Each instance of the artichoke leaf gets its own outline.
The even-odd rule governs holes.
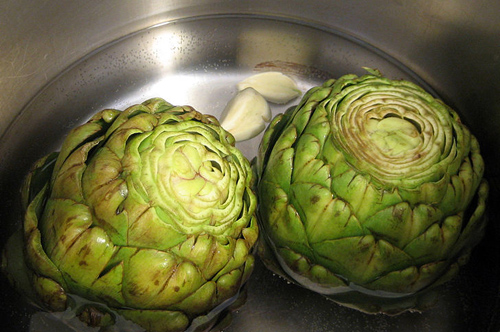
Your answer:
[[[76,293],[87,294],[93,292],[92,283],[100,276],[101,272],[106,266],[116,249],[105,232],[100,227],[95,227],[87,230],[80,235],[75,242],[60,259],[57,265],[61,271],[68,285],[69,290]]]
[[[364,285],[393,270],[398,270],[412,265],[412,260],[410,256],[400,249],[383,240],[377,240],[371,235],[350,237],[334,240],[329,240],[314,244],[313,249],[319,263],[355,284]],[[331,253],[339,253],[333,257]]]
[[[60,150],[54,169],[53,175],[58,174],[60,168],[70,154],[84,142],[92,141],[93,139],[104,135],[107,130],[114,122],[113,122],[120,113],[118,110],[106,109],[96,114],[86,123],[71,130],[65,139]]]
[[[458,215],[445,217],[441,226],[437,223],[433,223],[427,230],[420,235],[416,237],[404,247],[405,252],[412,256],[417,264],[420,265],[438,260],[442,257],[446,257],[449,255],[459,236],[462,228],[462,216]]]
[[[53,311],[64,311],[67,307],[68,303],[68,299],[67,294],[63,287],[58,283],[52,279],[37,275],[33,273],[32,280],[34,289],[39,301],[46,307]]]
[[[334,198],[329,189],[316,184],[306,183],[294,183],[291,188],[291,202],[296,208],[304,224],[309,242],[312,244],[328,240],[333,240],[346,237],[361,236],[366,235],[366,232],[360,223],[352,213],[351,209],[344,201]]]
[[[306,175],[311,178],[309,181],[330,187],[330,166],[320,159],[318,159],[321,151],[321,144],[316,137],[312,135],[304,134],[298,142],[296,146],[292,177],[292,182],[305,177]]]
[[[428,230],[428,228],[442,220],[443,216],[441,211],[430,205],[420,204],[413,208],[406,202],[401,202],[379,211],[363,222],[363,226],[370,230],[374,234],[389,241],[400,248],[403,248],[416,238]]]
[[[200,315],[206,312],[207,308],[213,307],[217,302],[217,298],[218,294],[217,291],[216,282],[210,281],[201,286],[193,293],[177,304],[172,305],[172,309],[177,310],[180,312],[183,312],[190,316]]]

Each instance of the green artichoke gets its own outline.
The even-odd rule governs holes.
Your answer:
[[[262,255],[268,267],[297,283],[347,305],[369,312],[397,313],[418,307],[418,303],[409,299],[446,281],[455,275],[483,234],[486,221],[483,217],[488,193],[488,183],[483,179],[484,165],[477,140],[461,122],[456,112],[415,84],[402,80],[389,80],[373,69],[363,76],[346,75],[309,90],[298,105],[273,119],[266,131],[258,153],[255,168],[258,175],[259,220],[264,241]]]
[[[159,98],[129,107],[124,111],[105,109],[92,117],[87,123],[72,130],[65,140],[60,151],[39,160],[27,178],[23,190],[23,201],[26,211],[24,222],[25,256],[37,301],[50,310],[66,310],[72,293],[88,301],[105,304],[107,308],[151,331],[174,331],[195,330],[195,323],[206,328],[210,320],[237,298],[254,265],[253,248],[259,234],[255,213],[257,202],[252,190],[253,176],[249,161],[234,147],[234,138],[222,128],[214,117],[202,114],[189,107],[175,107]],[[79,316],[83,320],[92,316],[99,306],[86,307]]]

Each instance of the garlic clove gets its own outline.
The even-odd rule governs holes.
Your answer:
[[[263,96],[267,101],[278,104],[284,104],[301,95],[301,92],[294,80],[288,76],[283,74],[280,72],[273,71],[271,72],[267,72],[256,74],[245,79],[236,85],[240,91],[249,87],[253,88]]]
[[[265,129],[266,125],[271,119],[272,116],[270,108],[267,102],[262,95],[252,88],[247,88],[240,91],[229,101],[221,115],[220,120],[221,126],[232,134],[237,142],[250,139],[260,134]]]

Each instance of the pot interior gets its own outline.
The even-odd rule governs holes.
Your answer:
[[[0,142],[1,176],[5,179],[0,191],[9,232],[2,234],[2,241],[20,225],[20,217],[18,189],[31,164],[44,155],[58,149],[67,132],[104,108],[122,109],[153,97],[160,97],[175,105],[191,105],[200,112],[219,116],[227,103],[237,93],[236,84],[254,73],[271,70],[280,71],[294,78],[303,92],[327,79],[350,73],[362,75],[365,67],[377,69],[389,78],[411,80],[434,94],[432,87],[397,60],[369,44],[338,31],[289,19],[249,15],[226,15],[183,19],[151,27],[126,36],[107,45],[86,56],[59,75],[42,89],[27,105],[9,128]],[[365,315],[337,305],[320,296],[288,283],[272,274],[259,263],[249,283],[248,303],[235,315],[233,324],[226,331],[327,331],[334,330],[391,331],[404,327],[409,331],[437,330],[442,331],[459,331],[473,326],[477,330],[486,330],[492,313],[489,306],[495,301],[496,293],[490,291],[498,287],[499,271],[490,264],[499,258],[485,253],[495,249],[489,240],[474,251],[471,261],[457,279],[443,289],[439,300],[433,309],[421,314],[408,313],[395,317]],[[10,304],[13,317],[18,317],[18,331],[71,331],[73,322],[64,324],[49,314],[32,314],[32,309],[17,298],[14,291],[10,290],[13,300]],[[250,160],[255,156],[261,135],[237,145]],[[271,105],[273,116],[298,103],[298,99],[286,105]]]

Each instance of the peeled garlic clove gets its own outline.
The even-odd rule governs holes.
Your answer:
[[[249,87],[253,88],[263,96],[267,101],[279,104],[284,104],[301,95],[301,92],[294,80],[280,72],[264,72],[246,78],[237,85],[239,90],[242,90]]]
[[[222,113],[220,122],[222,127],[233,135],[236,141],[243,141],[254,137],[261,133],[266,128],[266,123],[270,121],[272,116],[270,108],[267,102],[262,95],[252,88],[247,88],[237,93],[237,95],[230,100]]]

